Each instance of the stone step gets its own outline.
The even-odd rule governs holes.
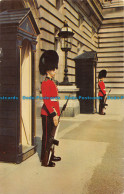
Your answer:
[[[110,57],[124,57],[124,52],[111,52],[107,53],[99,53],[98,52],[97,57],[102,58],[107,57],[105,58]]]
[[[111,62],[105,63],[107,62],[103,63],[101,62],[99,63],[98,61],[97,66],[97,67],[102,68],[113,67],[114,69],[114,67],[118,68],[122,67],[123,69],[124,65],[122,62],[115,63],[117,62]]]
[[[124,71],[124,66],[122,67],[114,67],[116,68],[112,67],[106,68],[107,67],[100,68],[102,67],[97,67],[97,72],[98,72],[104,69],[107,71],[117,72],[118,71]]]
[[[110,0],[106,1],[108,0],[104,1],[103,5],[104,4],[113,4],[118,3],[118,4],[123,2],[123,0],[111,0],[111,3]]]
[[[105,80],[105,85],[106,87],[110,87],[123,88],[124,90],[124,82],[122,83],[106,83],[106,82]]]
[[[102,33],[98,33],[98,37],[100,38],[104,38],[111,37],[109,38],[116,37],[123,37],[124,36],[124,32],[122,31],[120,32],[116,32]]]
[[[104,4],[103,9],[111,8],[115,8],[118,7],[116,8],[120,7],[124,7],[124,4],[122,3],[118,3],[120,4],[117,3],[115,4],[111,4],[105,5]],[[112,16],[111,15],[111,17],[112,17]]]
[[[108,47],[104,48],[100,47],[102,48],[98,48],[98,53],[99,53],[103,52],[102,53],[106,52],[104,53],[111,52],[109,53],[114,52],[118,52],[116,51],[120,52],[124,52],[124,47],[123,46],[116,48],[117,47],[106,48]]]
[[[99,48],[106,47],[121,47],[119,46],[123,47],[124,46],[124,42],[112,42],[110,43],[106,42],[104,43],[99,43]]]
[[[124,21],[121,23],[112,23],[101,25],[100,29],[108,29],[109,27],[109,29],[113,28],[117,28],[124,27]]]
[[[124,37],[122,37],[124,36],[118,37],[110,38],[112,37],[106,38],[108,37],[102,38],[99,39],[99,43],[102,43],[111,42],[109,43],[114,42],[123,42],[124,41]]]
[[[121,0],[116,1],[112,0],[111,1],[107,1],[103,3],[103,8],[111,8],[117,6],[115,7],[119,7],[124,6],[124,1],[123,0],[119,1]]]
[[[100,27],[99,33],[108,33],[111,32],[109,33],[116,32],[124,32],[124,27],[118,27],[116,28],[103,28],[101,29]]]
[[[124,21],[123,23],[124,19],[122,18],[116,18],[112,19],[106,19],[104,20],[98,35],[99,39],[99,47],[97,57],[98,55],[97,71],[96,75],[98,81],[98,72],[102,70],[102,69],[106,69],[107,73],[107,77],[105,78],[105,82],[106,88],[112,88],[112,94],[123,94],[124,92]],[[114,17],[116,15],[114,14],[110,14],[106,12],[107,13],[106,16]]]
[[[124,71],[120,71],[114,72],[116,71],[110,72],[112,71],[107,71],[107,77],[114,77],[112,78],[117,77],[124,77]],[[95,74],[98,76],[98,73]]]
[[[116,62],[114,61],[118,62],[121,61],[119,62],[124,62],[124,57],[112,57],[108,58],[98,58],[98,62],[108,62],[113,61]]]
[[[111,19],[112,18],[108,19],[103,19],[103,21],[101,27],[105,25],[103,24],[114,24],[114,26],[116,22],[118,24],[119,23],[123,23],[124,21],[124,17],[121,18],[117,18]]]
[[[117,9],[113,7],[112,9],[112,7],[109,9],[104,9],[103,12],[103,17],[106,19],[111,19],[109,18],[113,19],[111,18],[115,19],[124,17],[123,11],[123,7],[121,7],[117,8]]]
[[[124,77],[122,75],[119,79],[119,77],[108,77],[108,74],[107,77],[105,79],[106,82],[124,82]],[[98,75],[97,78],[98,80]]]

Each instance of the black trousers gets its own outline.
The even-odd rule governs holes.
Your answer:
[[[103,98],[99,100],[99,113],[100,115],[103,111],[104,105],[104,100],[105,96],[99,96]]]
[[[42,131],[43,129],[42,139],[41,154],[41,162],[44,161],[44,158],[46,150],[49,152],[50,152],[51,139],[53,139],[55,135],[56,130],[56,126],[55,128],[53,121],[53,118],[49,116],[41,115],[42,117]],[[52,149],[52,155],[54,155],[54,146]]]

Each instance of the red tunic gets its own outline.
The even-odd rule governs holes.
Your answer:
[[[44,103],[41,110],[41,115],[44,115],[49,116],[47,115],[55,116],[55,112],[58,116],[60,115],[59,102],[54,98],[57,97],[58,97],[58,90],[56,84],[50,79],[46,79],[46,80],[42,82],[41,87],[42,95]],[[50,97],[53,97],[53,99],[50,99]],[[49,99],[44,99],[45,97]]]
[[[98,85],[99,89],[98,97],[99,96],[104,96],[106,94],[105,85],[103,81],[99,81]]]

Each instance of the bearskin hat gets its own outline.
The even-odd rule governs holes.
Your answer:
[[[98,78],[101,79],[101,78],[105,78],[107,74],[107,71],[105,70],[101,70],[99,73],[99,74]]]
[[[46,71],[50,70],[54,70],[55,68],[58,69],[59,56],[58,55],[56,51],[52,50],[47,50],[41,55],[39,63],[39,68],[40,74],[45,75],[46,73]]]

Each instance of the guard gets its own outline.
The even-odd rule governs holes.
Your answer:
[[[99,80],[98,84],[99,90],[98,96],[102,98],[99,100],[99,113],[100,115],[104,115],[107,113],[103,112],[106,104],[105,102],[107,98],[105,87],[104,78],[106,78],[107,72],[106,70],[101,70],[99,73],[99,77],[98,75]]]
[[[56,164],[52,161],[60,161],[61,159],[60,157],[56,157],[54,154],[54,148],[53,144],[58,144],[58,141],[53,139],[55,138],[54,137],[56,132],[56,128],[58,124],[60,114],[59,103],[57,99],[58,95],[58,90],[56,85],[54,81],[53,80],[54,77],[56,72],[56,69],[58,69],[58,65],[59,57],[56,51],[52,50],[46,50],[42,55],[40,59],[39,66],[39,70],[41,75],[46,75],[46,77],[44,81],[42,82],[41,86],[41,90],[44,103],[41,110],[42,124],[43,132],[42,139],[41,158],[41,165],[44,166],[54,167],[55,165]],[[51,151],[52,151],[51,157],[49,161],[50,150]],[[49,163],[47,162],[50,161]]]

